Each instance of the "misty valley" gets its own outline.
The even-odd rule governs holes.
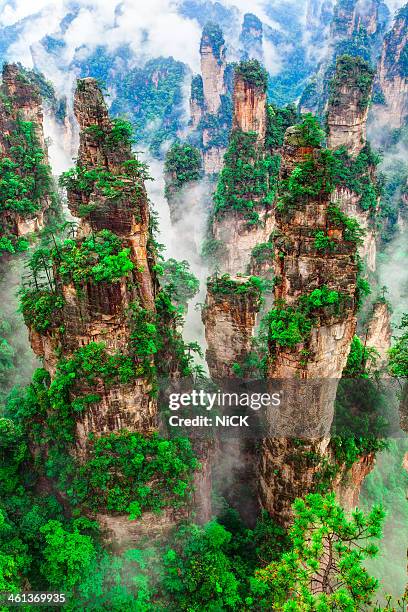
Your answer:
[[[408,604],[408,6],[401,0],[151,0],[147,5],[129,0],[43,0],[34,6],[26,0],[5,0],[0,7],[0,498],[0,612],[13,609],[122,612],[405,611]]]

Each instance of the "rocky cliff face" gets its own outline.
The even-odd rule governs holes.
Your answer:
[[[275,278],[279,279],[275,289],[275,301],[292,307],[298,304],[300,298],[324,286],[340,295],[342,304],[337,313],[333,311],[323,311],[316,315],[319,325],[313,325],[312,333],[305,341],[301,348],[307,348],[308,356],[304,363],[297,357],[298,349],[294,352],[278,344],[273,347],[273,355],[269,369],[269,376],[276,378],[339,378],[346,363],[350,343],[356,326],[354,297],[356,288],[355,244],[347,240],[345,231],[331,212],[329,194],[320,193],[304,202],[299,202],[294,212],[278,210],[275,215],[276,230],[278,237],[275,248]],[[280,177],[282,182],[288,178],[298,164],[312,158],[316,170],[324,161],[318,149],[308,146],[299,145],[297,128],[288,130],[283,151]],[[326,232],[336,245],[331,253],[326,252],[316,245],[316,235],[318,231]]]
[[[353,511],[359,504],[359,500],[361,489],[365,479],[373,469],[375,464],[375,453],[370,453],[359,458],[349,470],[342,470],[334,485],[337,497],[342,507],[349,511]]]
[[[226,65],[225,52],[225,43],[221,31],[217,26],[209,24],[203,31],[200,47],[201,65],[203,87],[203,91],[205,107],[207,112],[214,115],[218,113],[221,105],[221,96],[226,94],[226,90],[224,80],[224,74]]]
[[[331,85],[331,92],[327,112],[328,140],[328,148],[335,149],[341,147],[346,147],[351,156],[356,156],[366,144],[366,127],[369,104],[371,97],[373,77],[373,72],[369,67],[367,63],[357,58],[343,56],[337,61],[336,72]]]
[[[240,36],[241,54],[243,60],[252,59],[256,59],[262,62],[263,60],[263,28],[262,23],[257,16],[251,13],[245,13]]]
[[[379,202],[375,169],[371,152],[367,144],[366,131],[367,116],[372,93],[373,71],[364,60],[343,56],[337,60],[336,72],[331,84],[331,92],[327,110],[328,146],[335,151],[342,149],[346,152],[343,156],[345,165],[349,168],[349,176],[338,185],[331,199],[348,216],[356,219],[366,232],[359,253],[370,271],[374,271],[376,263],[376,242],[375,217]]]
[[[43,358],[45,366],[54,376],[61,349],[65,358],[70,358],[78,348],[102,341],[108,354],[129,354],[133,329],[132,314],[136,309],[143,318],[155,315],[156,280],[152,271],[153,262],[148,250],[149,231],[149,216],[148,203],[139,165],[131,153],[130,141],[122,124],[110,120],[100,89],[92,78],[78,81],[74,107],[81,132],[76,172],[70,176],[68,187],[68,200],[71,213],[80,219],[77,237],[53,252],[53,271],[55,290],[62,304],[48,329],[40,332],[31,325],[30,333],[33,350]],[[151,384],[144,376],[125,384],[106,385],[102,377],[88,393],[97,393],[101,398],[79,417],[77,423],[77,445],[80,452],[85,453],[89,432],[98,435],[126,428],[132,431],[147,431],[156,425],[156,403],[151,394]],[[114,278],[103,280],[96,275],[85,275],[80,267],[86,266],[87,258],[97,266],[99,249],[109,251],[113,257],[127,254],[129,274],[114,273]],[[67,257],[82,252],[79,268],[66,274]],[[82,274],[85,280],[78,280]]]
[[[282,153],[280,206],[276,212],[275,247],[275,306],[269,315],[269,362],[267,376],[273,380],[281,380],[285,390],[284,404],[274,417],[275,436],[264,441],[260,464],[260,503],[282,524],[290,523],[290,505],[293,500],[311,490],[318,470],[316,462],[309,462],[310,457],[324,456],[328,451],[330,426],[338,380],[342,374],[356,327],[355,300],[357,267],[355,262],[356,244],[348,238],[345,226],[333,213],[330,202],[330,190],[318,189],[311,195],[291,199],[289,178],[296,167],[298,171],[307,164],[308,180],[314,182],[317,175],[324,174],[325,152],[305,142],[297,126],[287,131]],[[315,238],[321,231],[334,242],[330,252],[321,249]],[[299,447],[293,439],[299,436],[303,440]],[[318,296],[317,303],[312,296]],[[282,335],[284,327],[288,332]]]
[[[380,368],[386,365],[387,361],[387,352],[391,346],[392,335],[391,322],[391,316],[389,307],[387,301],[378,301],[373,305],[373,309],[369,320],[366,335],[366,344],[367,346],[375,349],[379,355],[379,363],[377,364]]]
[[[195,75],[192,79],[191,87],[190,106],[190,125],[192,130],[196,130],[199,126],[201,120],[204,114],[204,103],[203,80],[201,75]]]
[[[273,189],[268,164],[271,158],[265,146],[266,126],[266,78],[257,62],[250,61],[241,63],[236,70],[234,82],[233,107],[233,127],[223,169],[215,196],[216,207],[212,227],[213,238],[220,246],[218,265],[222,272],[234,275],[248,272],[251,260],[251,254],[256,245],[268,242],[274,225],[272,210]],[[246,175],[242,169],[242,163],[249,164],[253,167]],[[250,74],[253,68],[255,78]]]
[[[377,34],[381,31],[389,14],[389,11],[385,3],[381,0],[370,0],[362,2],[358,0],[339,0],[335,6],[333,19],[331,29],[333,37],[345,36],[349,36],[363,28],[370,36]]]
[[[247,72],[238,69],[235,74],[233,104],[233,129],[245,132],[256,132],[257,136],[257,142],[263,147],[266,133],[266,91],[263,82],[252,81]]]
[[[89,78],[78,81],[74,104],[75,113],[81,131],[77,166],[63,175],[71,212],[79,220],[77,229],[61,241],[54,237],[54,245],[35,272],[31,283],[23,289],[22,308],[32,346],[51,376],[52,385],[64,387],[62,400],[70,434],[76,445],[67,445],[67,453],[74,454],[81,463],[92,457],[97,439],[112,433],[126,436],[129,431],[148,436],[158,429],[157,409],[159,378],[177,380],[191,373],[190,362],[177,326],[180,322],[169,296],[159,285],[155,272],[156,248],[151,228],[148,201],[144,184],[145,168],[132,154],[131,143],[132,127],[126,121],[109,117],[101,92],[95,80]],[[149,513],[141,517],[136,527],[118,511],[114,515],[96,514],[101,525],[120,547],[149,532],[154,538],[170,528],[182,517],[186,519],[193,505],[189,503],[179,512],[171,510],[171,502],[160,520],[155,524]],[[209,520],[211,512],[209,492],[211,473],[208,444],[198,450],[203,466],[201,471],[193,474],[197,484],[195,498],[198,520]],[[50,420],[55,412],[55,403],[50,402]]]
[[[43,114],[41,97],[37,88],[27,80],[16,64],[5,64],[3,69],[0,104],[0,157],[9,161],[2,163],[1,171],[3,182],[3,193],[0,197],[0,223],[4,245],[2,249],[11,252],[21,249],[21,238],[41,229],[44,225],[44,214],[50,206],[52,189],[50,169],[48,165],[47,149],[44,138],[43,127]],[[38,163],[32,164],[35,156]]]
[[[337,58],[345,54],[350,56],[363,58],[373,63],[377,61],[383,38],[389,19],[389,10],[386,4],[381,0],[364,1],[356,0],[336,0],[333,11],[329,6],[326,11],[321,6],[320,23],[316,20],[320,7],[320,2],[311,1],[309,5],[309,15],[311,16],[312,32],[319,43],[324,35],[324,24],[330,24],[326,40],[326,55],[321,62],[313,79],[306,88],[301,96],[300,107],[302,112],[314,112],[323,118],[329,95],[329,84],[334,72]]]
[[[255,267],[252,257],[252,253],[258,244],[267,243],[274,228],[274,218],[271,210],[259,208],[259,224],[254,227],[238,212],[234,212],[213,221],[213,234],[215,239],[220,246],[219,265],[223,272],[233,275],[245,273],[248,271],[255,273]]]
[[[205,173],[209,175],[217,174],[221,168],[226,145],[226,135],[229,129],[231,119],[230,112],[230,70],[227,65],[225,43],[221,29],[217,25],[209,23],[204,27],[200,46],[201,64],[201,75],[194,76],[192,82],[190,103],[191,123],[192,129],[197,131],[203,155],[203,164]]]
[[[377,74],[377,84],[383,96],[384,104],[375,106],[376,114],[387,128],[398,128],[403,125],[408,114],[408,63],[407,56],[408,34],[408,4],[398,12],[391,31],[385,36]]]
[[[261,272],[261,276],[267,276],[272,265],[265,265],[265,270],[254,264],[253,253],[257,245],[270,246],[269,239],[274,226],[272,204],[274,192],[270,172],[271,157],[265,146],[266,128],[266,75],[256,59],[238,65],[235,73],[233,103],[233,128],[223,168],[214,197],[215,206],[212,220],[211,237],[217,246],[216,262],[222,279],[212,278],[207,287],[207,298],[203,316],[208,347],[207,358],[212,376],[217,379],[234,377],[238,374],[232,367],[240,368],[250,350],[260,303],[259,292],[247,275]]]
[[[3,93],[12,100],[13,113],[16,117],[20,114],[24,121],[29,121],[34,123],[37,136],[41,146],[45,150],[45,143],[43,129],[43,112],[41,98],[38,90],[27,81],[17,65],[13,64],[4,64],[2,78]]]
[[[168,202],[171,221],[173,225],[178,223],[185,217],[186,211],[186,205],[190,211],[198,204],[199,196],[199,179],[202,178],[202,161],[200,151],[195,147],[188,144],[178,143],[174,143],[166,154],[164,179],[165,177],[165,196]]]
[[[239,368],[242,368],[251,349],[256,320],[260,305],[261,294],[258,288],[252,284],[249,277],[241,277],[229,278],[225,277],[213,277],[208,281],[206,302],[203,311],[203,320],[205,328],[208,349],[206,353],[206,359],[212,379],[223,381],[239,377]]]

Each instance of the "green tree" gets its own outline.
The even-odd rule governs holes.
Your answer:
[[[96,550],[91,536],[80,533],[80,531],[74,528],[74,531],[70,532],[65,529],[60,521],[54,520],[50,520],[45,525],[40,528],[40,532],[44,535],[46,543],[45,547],[43,551],[44,559],[41,570],[43,574],[47,579],[50,586],[54,589],[71,591],[82,579],[84,574],[91,566],[95,558]]]
[[[201,168],[202,164],[200,151],[195,147],[188,144],[178,143],[174,143],[166,154],[165,163],[165,172],[169,174],[171,178],[171,188],[175,190],[181,189],[186,183],[199,180],[201,176]],[[167,193],[169,186],[166,186]]]
[[[343,377],[348,378],[369,378],[370,374],[376,369],[377,360],[379,356],[378,352],[375,348],[366,346],[358,336],[354,336],[352,341],[349,355],[347,361],[346,367],[343,373]]]
[[[172,299],[173,303],[184,311],[187,309],[187,303],[199,292],[199,281],[190,270],[189,264],[186,260],[178,261],[172,258],[161,264],[159,271],[161,284],[166,290]]]
[[[252,583],[252,590],[264,609],[291,611],[359,610],[372,604],[379,582],[369,575],[363,564],[365,559],[374,557],[379,549],[373,544],[373,540],[380,538],[384,513],[380,507],[375,507],[366,515],[360,510],[355,510],[349,519],[336,500],[334,493],[325,496],[310,494],[304,499],[297,499],[293,505],[294,520],[289,536],[292,543],[292,549],[283,555],[281,560],[272,563],[264,569],[257,571]]]
[[[389,369],[391,374],[396,377],[401,377],[405,378],[408,377],[408,314],[405,314],[402,319],[399,329],[403,332],[401,336],[397,338],[395,344],[389,351]]]
[[[238,582],[232,571],[231,563],[224,550],[232,536],[224,527],[213,520],[203,528],[194,525],[180,529],[175,546],[167,550],[164,556],[165,571],[163,581],[163,585],[170,596],[173,603],[172,609],[193,612],[218,612],[241,609],[238,591]]]

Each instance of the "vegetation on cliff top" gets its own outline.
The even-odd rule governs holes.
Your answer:
[[[0,245],[3,251],[12,252],[24,250],[29,246],[27,240],[15,236],[17,229],[15,219],[19,215],[22,219],[33,218],[37,212],[45,208],[47,198],[51,198],[52,181],[50,169],[45,160],[45,154],[39,143],[34,122],[18,119],[14,123],[14,128],[9,134],[4,136],[7,142],[7,151],[0,160],[0,213],[2,217],[2,235]],[[6,216],[11,213],[11,217]]]
[[[292,130],[287,135],[287,142],[296,146],[307,147],[320,147],[325,139],[325,135],[324,131],[321,127],[319,120],[311,113],[306,113],[300,122],[293,126]]]
[[[105,511],[117,513],[130,513],[130,521],[140,517],[144,511],[160,512],[164,507],[179,507],[188,503],[191,498],[191,488],[194,471],[199,468],[199,462],[195,459],[189,439],[180,438],[165,440],[154,434],[147,436],[137,433],[123,431],[110,434],[93,441],[89,459],[80,466],[72,484],[70,495],[75,504],[92,511]]]
[[[209,44],[212,50],[214,55],[219,63],[222,60],[221,51],[225,43],[222,30],[218,24],[209,22],[205,24],[202,33],[200,53],[204,44]]]
[[[352,158],[343,147],[333,151],[326,149],[320,149],[306,157],[304,161],[297,164],[289,177],[280,182],[280,196],[277,203],[278,210],[293,210],[297,205],[310,199],[316,199],[321,195],[329,195],[337,186],[346,188],[355,193],[359,198],[359,204],[362,210],[374,212],[377,207],[379,198],[383,192],[382,184],[373,177],[374,172],[381,159],[380,155],[374,152],[368,143],[360,152],[356,158]],[[302,146],[319,147],[324,137],[324,133],[316,119],[308,113],[301,123],[293,127],[286,135],[286,142],[295,146]]]
[[[309,295],[302,295],[299,299],[296,306],[289,306],[283,301],[277,303],[273,309],[268,313],[267,318],[268,337],[273,346],[284,346],[292,348],[301,343],[306,341],[317,322],[317,318],[321,316],[338,316],[344,306],[350,305],[350,297],[329,289],[325,284],[320,287],[314,290]]]
[[[108,165],[96,164],[84,167],[79,163],[73,168],[63,173],[60,178],[60,185],[73,194],[80,196],[84,195],[88,197],[94,192],[98,196],[102,196],[113,203],[125,195],[134,207],[136,215],[140,196],[144,195],[144,187],[143,182],[150,179],[146,164],[140,161],[132,155],[131,148],[133,129],[130,123],[122,119],[113,119],[105,130],[96,124],[90,126],[84,131],[92,138],[95,146],[102,152],[101,158],[112,155],[113,150],[118,153],[118,160],[114,171]],[[98,208],[98,198],[91,204],[80,204],[77,213],[81,217],[87,216],[91,212]]]
[[[35,69],[30,70],[25,68],[18,62],[19,73],[19,77],[24,79],[28,83],[32,85],[39,93],[46,106],[49,106],[57,119],[61,123],[63,123],[66,116],[66,98],[57,98],[56,92],[53,84],[45,78],[44,74]]]
[[[341,89],[346,82],[348,88],[354,89],[359,92],[358,103],[358,107],[362,113],[366,110],[370,102],[371,94],[375,71],[368,63],[360,57],[354,57],[347,54],[337,58],[336,67],[336,71],[330,85],[330,89],[331,93],[329,101],[329,105],[337,106],[341,104],[342,98]]]
[[[280,108],[273,104],[267,104],[267,121],[265,145],[269,150],[273,150],[283,145],[286,130],[297,122],[298,117],[295,105],[290,105],[284,108]]]
[[[241,78],[250,86],[258,88],[264,92],[266,92],[268,81],[268,74],[258,60],[253,59],[251,60],[242,61],[235,66],[235,75]]]
[[[256,276],[232,278],[229,274],[224,274],[222,276],[217,275],[210,277],[207,282],[208,289],[213,296],[248,296],[259,300],[264,292],[270,290],[272,287],[271,282]]]
[[[306,157],[305,160],[297,164],[294,169],[288,177],[281,180],[279,187],[279,195],[277,203],[277,209],[283,213],[291,213],[299,206],[306,204],[310,200],[319,202],[321,197],[326,198],[331,194],[335,187],[334,178],[334,159],[332,154],[329,150],[323,149],[318,151],[315,155]]]
[[[364,560],[377,556],[378,547],[373,543],[380,538],[384,513],[378,506],[374,506],[370,513],[366,515],[356,509],[350,518],[339,505],[333,493],[325,496],[310,494],[303,500],[296,500],[294,504],[294,523],[289,532],[291,543],[291,550],[283,555],[282,559],[256,572],[252,587],[261,599],[261,609],[281,608],[286,611],[303,609],[308,610],[353,609],[358,600],[360,606],[372,605],[379,582],[370,576],[364,566]],[[315,592],[320,594],[312,594],[310,587],[312,582],[315,586]],[[330,564],[325,566],[325,552],[330,560]]]
[[[57,265],[57,273],[65,283],[72,282],[76,285],[80,285],[89,280],[96,282],[116,282],[121,279],[128,277],[134,268],[134,264],[130,256],[130,249],[124,246],[123,240],[109,230],[102,230],[87,237],[81,241],[66,239],[61,247],[54,250],[53,257]]]
[[[186,310],[188,302],[198,293],[200,284],[198,279],[191,273],[189,265],[186,260],[180,261],[171,258],[159,265],[157,270],[161,285],[166,291],[175,305],[181,308],[182,312]]]
[[[272,205],[276,188],[276,181],[279,168],[279,157],[265,154],[262,149],[257,143],[257,133],[245,133],[234,129],[231,135],[229,145],[225,157],[224,167],[221,172],[214,197],[214,215],[220,215],[230,210],[242,213],[249,223],[259,223],[259,214],[256,208],[267,209]]]
[[[168,175],[168,181],[166,184],[166,192],[169,196],[169,190],[179,190],[186,184],[192,181],[196,181],[200,179],[202,171],[202,163],[200,151],[196,148],[186,143],[174,143],[170,148],[166,154],[164,170]]]

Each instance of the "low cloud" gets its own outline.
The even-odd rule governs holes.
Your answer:
[[[386,0],[386,3],[389,8],[391,11],[393,13],[404,6],[406,4],[406,0]]]

